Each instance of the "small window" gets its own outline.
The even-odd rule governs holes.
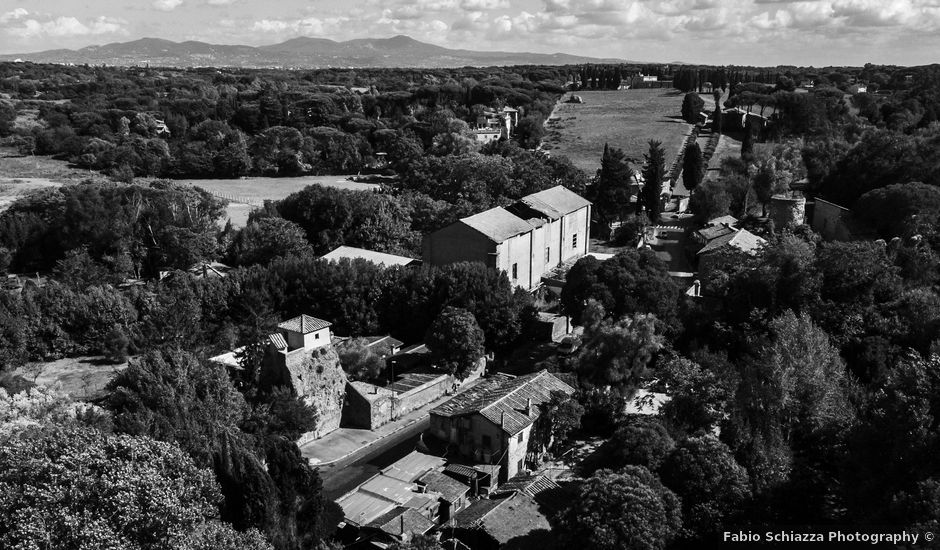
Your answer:
[[[524,468],[524,459],[520,459],[517,464],[517,471],[522,471]]]
[[[512,276],[511,278],[514,280],[518,279],[518,264],[513,262],[511,270]]]
[[[550,251],[550,247],[546,247],[545,252],[545,262],[546,264],[550,263],[550,258],[551,256]]]
[[[320,334],[318,333],[315,334],[315,339],[320,339]]]
[[[520,432],[517,437],[517,442],[521,444],[523,441],[523,434],[524,433]]]
[[[578,244],[578,235],[576,232],[572,237],[572,249],[577,248]]]

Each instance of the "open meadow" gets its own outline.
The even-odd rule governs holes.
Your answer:
[[[650,139],[662,140],[666,153],[667,168],[671,163],[692,127],[679,117],[683,94],[675,89],[638,89],[618,91],[583,91],[576,93],[583,98],[584,103],[560,103],[547,124],[548,133],[543,141],[543,149],[554,154],[565,156],[590,176],[594,175],[599,167],[605,142],[624,150],[628,158],[634,159],[637,164],[643,164],[643,154],[648,151],[648,143]]]

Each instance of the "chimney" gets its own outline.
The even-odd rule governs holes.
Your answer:
[[[400,523],[401,535],[403,536],[405,535],[404,518],[404,514],[402,514],[398,517],[400,517]]]
[[[527,416],[531,416],[533,412],[532,404],[532,400],[531,398],[527,398],[527,402],[526,406],[525,413]]]
[[[505,412],[502,412],[501,415],[501,419],[500,426],[503,427],[505,426]]]

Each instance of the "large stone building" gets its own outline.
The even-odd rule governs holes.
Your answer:
[[[320,437],[339,428],[341,419],[347,383],[347,379],[332,343],[331,323],[308,315],[301,315],[278,325],[278,331],[268,336],[266,352],[258,382],[262,388],[288,387],[307,404],[316,408],[318,415],[316,427],[310,437]]]
[[[489,378],[463,393],[431,410],[430,431],[435,437],[450,444],[452,452],[475,462],[500,465],[499,480],[504,481],[514,476],[526,467],[529,452],[537,453],[536,443],[530,450],[530,437],[534,423],[541,414],[539,406],[551,399],[552,392],[561,392],[568,395],[574,394],[574,389],[546,370],[529,375],[517,377],[501,374]]]
[[[506,208],[496,207],[462,219],[425,237],[423,245],[423,260],[430,265],[443,265],[465,261],[481,262],[491,267],[504,271],[515,285],[530,290],[540,287],[543,275],[567,261],[588,254],[591,212],[591,203],[561,185],[527,196]]]

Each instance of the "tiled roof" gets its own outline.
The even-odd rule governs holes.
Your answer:
[[[563,186],[559,185],[521,198],[520,202],[545,215],[552,219],[556,219],[590,205],[591,203],[579,195],[569,190]]]
[[[268,336],[268,340],[276,349],[281,350],[287,349],[288,345],[284,337],[281,333],[273,333]]]
[[[386,475],[379,474],[369,479],[359,487],[358,491],[376,496],[397,504],[403,504],[409,500],[414,496],[413,488],[412,484]]]
[[[714,226],[725,225],[733,227],[737,225],[738,221],[736,218],[730,215],[726,215],[720,217],[709,220],[706,224],[706,226]]]
[[[730,234],[735,233],[735,229],[724,225],[716,225],[710,226],[701,229],[696,232],[706,243],[714,239]]]
[[[541,530],[546,537],[551,537],[551,526],[546,517],[540,510],[539,504],[531,497],[518,493],[509,498],[502,499],[496,509],[484,515],[479,521],[479,527],[502,545],[515,538],[524,536],[532,531]]]
[[[376,528],[395,536],[399,536],[409,533],[425,534],[435,526],[433,522],[412,508],[399,506],[381,515],[368,524],[369,527]]]
[[[484,381],[471,389],[436,407],[430,413],[442,416],[455,416],[479,413],[510,435],[514,435],[532,423],[539,416],[540,412],[537,406],[549,400],[553,391],[560,391],[570,395],[574,393],[574,389],[546,371],[542,371],[525,376],[513,377],[506,375],[497,375]],[[527,415],[525,409],[530,399],[533,406]]]
[[[388,335],[384,336],[380,336],[366,337],[367,342],[366,346],[381,356],[390,355],[395,348],[399,348],[405,343]]]
[[[483,212],[461,219],[460,222],[477,231],[498,244],[512,237],[532,230],[532,226],[525,221],[501,207],[495,207]]]
[[[472,527],[484,517],[499,506],[505,499],[482,499],[474,502],[453,516],[454,526],[460,528]]]
[[[382,474],[386,476],[410,483],[416,480],[429,471],[443,467],[446,461],[442,458],[418,452],[413,450],[411,453],[382,470]]]
[[[326,260],[337,261],[344,258],[352,260],[355,259],[363,259],[381,266],[403,266],[412,264],[420,261],[413,258],[384,253],[365,249],[347,246],[340,246],[321,257]]]
[[[472,467],[460,464],[449,464],[445,467],[444,472],[450,474],[461,477],[471,479],[479,473]]]
[[[290,331],[305,334],[323,329],[332,325],[330,322],[304,314],[283,322],[278,325],[279,328]]]
[[[523,474],[514,477],[503,484],[497,490],[498,493],[507,492],[520,492],[532,497],[534,497],[545,491],[559,488],[558,484],[544,476],[540,474]]]
[[[443,499],[453,504],[468,492],[470,487],[438,471],[431,471],[419,478],[418,483],[424,485],[428,491],[436,492],[441,494]]]
[[[741,251],[748,253],[754,252],[767,242],[763,239],[743,229],[741,229],[736,232],[716,238],[707,243],[697,254],[706,254],[727,246],[733,247]]]

